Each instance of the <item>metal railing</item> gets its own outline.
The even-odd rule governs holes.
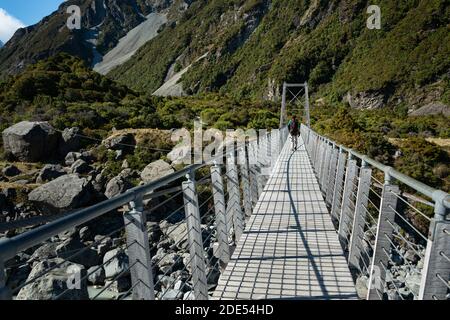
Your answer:
[[[155,299],[208,299],[210,291],[217,285],[218,276],[231,258],[232,251],[244,229],[246,220],[250,216],[265,183],[272,156],[277,157],[287,137],[287,128],[260,135],[256,140],[225,146],[225,153],[217,155],[215,159],[205,164],[195,164],[143,186],[134,188],[116,197],[73,213],[11,238],[0,239],[0,299],[105,299],[105,294],[114,287],[114,299],[150,300]],[[118,227],[78,247],[63,237],[62,233],[96,221],[100,218],[111,215],[117,217],[121,208],[124,212]],[[63,279],[57,276],[46,280],[55,282],[57,290],[48,296],[30,296],[29,291],[54,273],[76,267],[73,277]],[[168,203],[177,204],[177,208],[166,214],[164,220],[176,222],[166,224],[158,241],[153,239],[154,227],[148,220],[154,213],[162,210]],[[50,259],[40,260],[37,253],[44,244],[57,246]],[[34,262],[33,268],[23,280],[15,283],[11,280],[13,274],[29,267],[30,261]],[[87,281],[95,284],[98,273],[104,274],[100,287],[94,291],[87,292]],[[100,261],[85,263],[87,258],[97,254]],[[113,253],[105,253],[111,242],[115,242]],[[224,165],[217,164],[219,159],[224,160]],[[94,265],[86,271],[87,266]]]
[[[306,126],[302,126],[301,133],[326,202],[328,206],[342,245],[348,257],[348,263],[358,280],[366,286],[366,299],[389,299],[394,300],[417,299],[431,299],[442,300],[449,299],[450,287],[450,239],[449,235],[450,223],[448,215],[450,206],[450,195],[442,191],[434,189],[368,157],[338,144],[318,134]]]

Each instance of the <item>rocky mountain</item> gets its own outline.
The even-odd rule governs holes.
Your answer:
[[[4,46],[4,44],[0,39],[0,48]]]
[[[216,92],[231,94],[235,96],[275,100],[279,95],[282,81],[295,82],[309,81],[315,99],[321,98],[318,103],[334,104],[344,102],[355,108],[377,109],[387,105],[407,109],[411,112],[418,110],[443,110],[450,106],[450,34],[447,29],[450,22],[450,6],[448,1],[436,0],[396,1],[384,0],[376,1],[381,11],[381,30],[367,28],[369,0],[363,0],[231,0],[151,0],[72,0],[64,3],[57,11],[34,26],[19,30],[0,53],[0,71],[3,75],[18,72],[28,64],[62,51],[81,57],[97,71],[137,91],[164,96]],[[79,4],[83,13],[82,30],[71,31],[64,27],[67,18],[66,7],[72,4]]]
[[[35,25],[24,28],[18,30],[0,53],[0,73],[4,76],[8,74],[17,74],[30,64],[49,57],[61,52],[65,52],[83,59],[91,65],[101,62],[104,55],[119,44],[119,40],[132,30],[146,21],[148,16],[154,13],[162,13],[170,19],[175,19],[178,15],[178,9],[183,11],[183,7],[178,0],[70,0],[64,2],[56,11]],[[67,26],[67,22],[70,15],[66,11],[70,5],[78,5],[81,10],[81,30],[70,30]],[[170,9],[177,4],[174,10]]]
[[[447,29],[450,19],[450,6],[448,1],[376,1],[381,10],[381,30],[367,29],[367,7],[373,2],[364,0],[298,1],[241,0],[237,1],[198,1],[189,8],[177,25],[166,28],[159,36],[149,42],[130,60],[110,73],[111,77],[138,90],[153,92],[178,75],[185,93],[216,92],[231,93],[239,97],[271,98],[278,97],[282,81],[295,82],[309,81],[317,97],[325,97],[325,102],[337,102],[346,101],[355,108],[371,107],[378,108],[386,105],[405,106],[413,110],[428,104],[438,102],[450,105],[450,34]]]

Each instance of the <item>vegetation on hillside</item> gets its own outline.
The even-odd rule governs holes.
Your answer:
[[[205,53],[209,53],[206,58],[194,63],[182,79],[184,88],[188,93],[209,92],[231,93],[237,97],[263,98],[268,94],[268,79],[272,79],[278,89],[283,81],[298,82],[308,81],[317,97],[324,98],[327,103],[334,104],[341,101],[348,93],[355,94],[362,92],[378,96],[382,103],[391,106],[418,108],[430,101],[427,96],[432,95],[434,101],[450,104],[450,37],[448,26],[450,19],[449,1],[429,0],[401,1],[379,0],[292,1],[236,0],[231,1],[196,1],[187,11],[177,25],[167,26],[158,37],[148,43],[129,61],[111,72],[109,76],[135,89],[151,93],[162,84],[170,67],[177,59],[186,67]],[[368,4],[378,4],[382,11],[382,30],[369,30],[366,26]]]
[[[64,54],[60,54],[29,67],[25,72],[0,84],[0,131],[22,120],[48,121],[58,129],[76,126],[80,127],[87,136],[98,139],[104,139],[113,129],[154,128],[163,130],[184,127],[192,130],[194,119],[201,119],[207,126],[224,130],[232,128],[276,128],[279,124],[279,104],[258,100],[239,99],[224,95],[208,94],[179,98],[168,98],[156,97],[138,93],[90,70],[80,59]],[[312,121],[315,129],[343,144],[356,149],[382,162],[396,167],[405,173],[433,186],[448,189],[450,185],[449,181],[448,154],[441,148],[424,139],[430,137],[450,138],[450,130],[447,117],[437,116],[408,117],[402,107],[388,113],[386,109],[376,110],[355,110],[343,105],[339,107],[331,106],[314,107],[312,111]],[[171,144],[160,140],[144,142],[139,145],[140,149],[129,160],[132,167],[141,168],[149,159],[160,158],[163,154],[155,155],[153,148],[171,149]],[[114,160],[100,148],[97,152],[102,160],[111,163],[109,167],[114,168]],[[394,158],[397,148],[402,151],[403,156]],[[400,143],[392,144],[391,139],[397,139]]]
[[[440,188],[446,191],[450,191],[450,154],[441,147],[425,139],[434,136],[450,139],[449,119],[441,115],[414,117],[405,116],[402,112],[385,112],[388,110],[355,110],[345,106],[341,106],[337,109],[333,107],[322,107],[313,109],[312,114],[313,128],[322,134],[346,146],[354,149],[370,157],[383,163],[394,167],[403,173],[436,188]],[[398,141],[394,144],[390,141]]]

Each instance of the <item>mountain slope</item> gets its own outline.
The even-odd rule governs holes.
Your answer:
[[[4,76],[8,74],[17,74],[30,64],[54,55],[60,52],[65,52],[81,58],[90,65],[99,62],[106,53],[117,46],[119,39],[123,37],[131,30],[146,21],[146,17],[151,13],[170,9],[172,5],[179,4],[180,0],[69,0],[60,5],[57,11],[46,17],[38,24],[18,30],[0,53],[0,74]],[[69,30],[66,24],[69,17],[66,11],[69,5],[77,5],[81,8],[82,17],[80,30]],[[176,16],[176,12],[171,12],[171,16]]]
[[[376,1],[382,10],[382,30],[369,30],[366,26],[366,7],[374,1],[355,0],[313,1],[275,0],[236,0],[225,3],[218,1],[198,1],[191,6],[177,25],[164,30],[154,39],[150,41],[129,61],[111,72],[109,76],[138,90],[153,92],[164,84],[168,72],[174,64],[180,64],[181,69],[187,67],[203,54],[209,53],[208,58],[195,63],[182,77],[183,88],[188,93],[211,92],[228,92],[240,96],[252,96],[258,98],[265,98],[277,95],[283,81],[296,82],[309,81],[317,96],[325,96],[329,102],[348,101],[356,108],[367,106],[379,107],[387,104],[397,106],[407,105],[411,110],[437,101],[449,104],[450,50],[450,8],[449,1],[426,0],[406,1]]]

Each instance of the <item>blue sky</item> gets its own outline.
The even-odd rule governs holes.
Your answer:
[[[44,17],[50,14],[57,9],[60,4],[64,2],[64,0],[0,0],[0,41],[6,42],[13,34],[17,28],[34,24],[40,21]]]

